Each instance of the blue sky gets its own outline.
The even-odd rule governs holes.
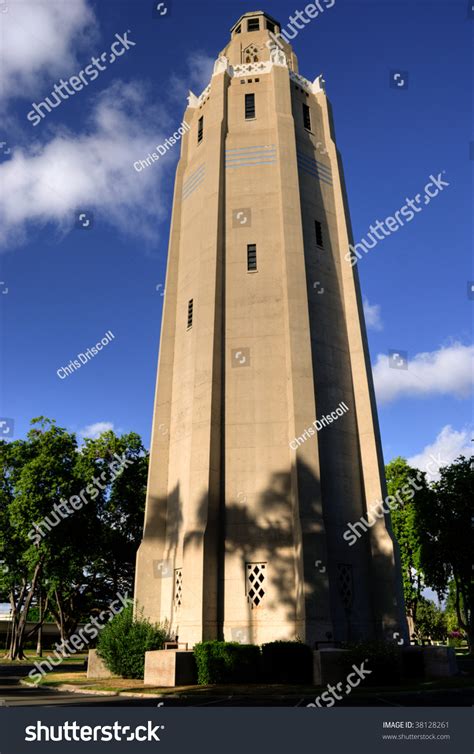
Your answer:
[[[24,437],[31,418],[42,414],[56,419],[61,425],[88,435],[109,424],[119,431],[137,431],[149,447],[174,171],[179,156],[177,147],[141,174],[131,166],[174,132],[182,120],[189,88],[199,95],[208,83],[213,61],[228,41],[228,30],[242,13],[256,8],[240,2],[209,3],[173,0],[166,15],[153,19],[151,2],[70,0],[63,4],[7,0],[8,10],[0,14],[3,78],[0,95],[0,278],[7,293],[0,293],[1,343],[1,416],[15,419],[15,437]],[[372,249],[357,265],[368,312],[370,350],[376,381],[385,461],[399,454],[425,464],[431,452],[447,463],[469,446],[471,419],[472,303],[466,292],[471,279],[472,209],[470,142],[474,139],[471,114],[472,66],[470,52],[473,25],[464,2],[337,2],[300,31],[294,42],[302,74],[311,80],[323,72],[334,113],[338,144],[343,156],[355,241],[365,238],[371,224],[393,214],[440,172],[449,184],[415,219]],[[51,112],[35,127],[26,119],[31,106],[49,96],[55,84],[78,73],[126,31],[134,44],[88,85]],[[55,372],[102,339],[109,329],[116,338],[88,363],[62,381]],[[262,7],[286,26],[294,12],[306,4],[277,1]],[[408,352],[408,370],[391,370],[386,359],[390,349]],[[390,87],[390,72],[408,72],[408,88]],[[94,213],[90,229],[75,228],[76,212]]]

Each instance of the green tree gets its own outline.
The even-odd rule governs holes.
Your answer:
[[[109,430],[96,439],[87,439],[81,453],[80,463],[89,479],[100,479],[105,489],[101,491],[96,501],[99,544],[95,547],[88,568],[94,575],[95,584],[100,586],[101,595],[110,601],[118,592],[133,594],[136,552],[140,543],[142,535],[149,458],[138,433],[129,433],[119,437]],[[126,465],[120,475],[112,479],[110,464],[119,458],[126,461]]]
[[[454,579],[451,579],[448,585],[448,591],[445,611],[447,623],[447,628],[448,632],[459,631],[463,634],[465,633],[460,626],[456,605],[456,585]],[[464,624],[466,621],[466,613],[461,594],[459,598],[460,602],[460,610]]]
[[[132,593],[135,554],[140,540],[145,496],[148,456],[138,435],[132,433],[118,437],[111,431],[79,448],[75,435],[57,426],[54,421],[42,417],[34,420],[26,440],[0,444],[0,597],[8,596],[13,616],[11,645],[8,655],[13,659],[22,658],[28,614],[32,607],[38,607],[37,629],[41,626],[46,610],[50,610],[59,628],[62,640],[68,638],[81,619],[108,606],[117,593]]]
[[[50,583],[54,586],[54,602],[51,608],[62,635],[67,637],[75,628],[80,618],[100,613],[116,598],[117,593],[132,595],[136,552],[141,539],[148,464],[148,455],[139,436],[135,432],[117,437],[111,430],[96,439],[87,439],[76,457],[77,476],[82,480],[83,501],[87,501],[83,508],[65,521],[64,542],[58,551]],[[78,543],[76,533],[81,517],[85,519],[79,529],[88,544],[85,548]],[[78,486],[76,494],[81,491]]]
[[[450,465],[440,470],[440,480],[432,485],[433,495],[429,498],[417,500],[416,509],[416,527],[419,534],[420,546],[420,560],[428,585],[441,595],[446,594],[450,581],[454,581],[454,602],[459,625],[466,633],[470,649],[472,653],[474,636],[473,613],[474,592],[472,574],[472,554],[474,550],[474,531],[472,525],[472,486],[473,472],[471,465],[473,460],[462,456]]]
[[[397,457],[386,466],[386,474],[388,493],[400,500],[400,505],[391,511],[391,518],[394,534],[399,544],[405,603],[409,625],[410,635],[413,635],[417,618],[417,609],[424,586],[424,576],[421,561],[421,541],[416,518],[416,507],[419,500],[429,500],[432,496],[424,475],[416,469],[409,466],[405,459]]]
[[[13,659],[22,659],[28,613],[44,574],[45,567],[54,555],[58,537],[35,538],[32,522],[40,521],[49,514],[54,504],[61,495],[69,496],[74,485],[73,473],[76,450],[75,438],[49,420],[40,417],[32,422],[33,426],[26,440],[2,445],[0,457],[2,469],[2,537],[0,541],[1,559],[7,560],[8,572],[0,585],[8,594],[12,612],[12,630],[9,656]]]
[[[419,639],[426,639],[430,638],[434,640],[441,641],[446,640],[447,628],[447,622],[445,613],[431,600],[420,597],[417,608],[415,628],[415,636]]]

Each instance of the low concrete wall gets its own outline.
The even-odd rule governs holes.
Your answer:
[[[89,650],[88,657],[87,674],[87,678],[90,679],[98,680],[110,678],[117,678],[118,676],[110,672],[103,661],[98,655],[96,650]]]
[[[166,687],[170,687],[195,684],[197,680],[196,666],[193,651],[175,650],[158,650],[146,652],[145,662],[144,685]]]
[[[422,648],[425,676],[427,678],[440,678],[453,676],[458,673],[458,667],[454,648],[443,646],[425,646]]]
[[[326,685],[329,683],[337,683],[343,678],[347,671],[345,660],[348,650],[332,648],[325,648],[327,649],[315,650],[313,653],[313,683],[316,685]]]

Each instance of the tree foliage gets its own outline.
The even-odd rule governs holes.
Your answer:
[[[447,633],[447,622],[445,613],[431,600],[421,597],[420,598],[416,615],[415,632],[416,639],[432,639],[438,641],[442,641],[446,639]]]
[[[425,474],[409,467],[405,459],[397,458],[386,467],[387,481],[390,494],[395,494],[409,478],[416,478],[419,487],[412,499],[407,501],[391,514],[395,536],[399,542],[403,574],[405,598],[408,612],[414,622],[417,632],[429,623],[429,613],[434,620],[433,610],[421,598],[421,591],[428,586],[443,598],[451,588],[449,600],[451,615],[455,611],[457,626],[466,633],[471,652],[474,638],[473,611],[474,594],[472,572],[472,554],[474,550],[474,531],[472,525],[472,460],[462,456],[449,465],[439,470],[440,480],[428,485]],[[423,604],[422,616],[418,617],[418,607]]]
[[[474,591],[472,573],[472,554],[474,550],[474,530],[472,526],[472,486],[473,472],[471,468],[472,460],[461,456],[452,464],[440,470],[440,479],[432,485],[433,494],[430,500],[420,500],[416,508],[416,524],[419,534],[421,550],[421,561],[428,585],[442,596],[447,593],[450,581],[454,580],[455,595],[454,599],[459,625],[466,633],[471,651],[473,646],[474,634],[473,615]]]
[[[0,599],[8,598],[12,609],[13,619],[10,655],[13,659],[22,658],[28,612],[35,602],[41,606],[40,615],[50,610],[58,625],[62,639],[66,639],[74,630],[79,620],[104,609],[118,593],[132,594],[135,556],[140,539],[145,497],[148,457],[139,436],[135,432],[118,437],[111,430],[79,447],[76,436],[51,420],[40,417],[34,421],[25,441],[0,442],[0,564]]]
[[[421,544],[419,532],[416,523],[416,508],[418,501],[422,498],[428,498],[431,494],[423,474],[417,470],[409,466],[405,459],[398,457],[389,463],[386,467],[387,488],[390,495],[397,496],[402,501],[399,506],[391,511],[391,519],[394,533],[399,545],[405,603],[410,624],[410,630],[413,631],[416,620],[417,608],[421,593],[424,587],[424,579],[421,558]],[[415,482],[417,486],[409,485],[410,481]]]

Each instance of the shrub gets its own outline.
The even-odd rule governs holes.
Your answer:
[[[143,679],[144,673],[145,651],[163,649],[164,643],[168,637],[168,624],[152,624],[141,615],[134,619],[133,614],[133,605],[129,604],[106,625],[100,633],[97,645],[97,653],[103,660],[108,669],[115,674],[127,679]]]
[[[459,648],[466,645],[466,638],[464,633],[461,630],[457,629],[449,632],[448,635],[448,646],[456,648]]]
[[[198,684],[205,685],[223,683],[253,683],[258,682],[260,666],[260,648],[255,645],[247,645],[234,642],[214,641],[207,641],[195,645],[194,650],[198,676]]]
[[[350,650],[345,658],[344,662],[347,667],[348,674],[355,663],[358,667],[366,660],[364,668],[372,672],[363,680],[368,685],[387,685],[399,683],[401,677],[402,663],[401,653],[398,647],[391,644],[379,641],[366,641],[362,642],[346,643],[342,648]]]
[[[311,648],[306,644],[296,641],[276,641],[262,645],[262,669],[264,680],[269,683],[311,684],[313,677],[313,653]]]

